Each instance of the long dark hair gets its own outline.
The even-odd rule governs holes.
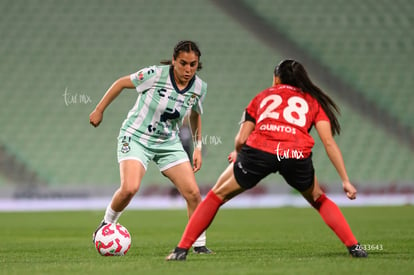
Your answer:
[[[284,60],[274,69],[274,75],[279,77],[282,83],[300,88],[304,92],[309,94],[317,100],[327,115],[330,121],[332,134],[340,134],[341,128],[337,117],[340,113],[339,107],[335,103],[335,102],[318,87],[311,81],[303,65],[295,60]]]
[[[179,42],[178,42],[176,46],[174,47],[173,56],[174,60],[177,58],[180,52],[185,52],[189,53],[190,52],[194,52],[198,58],[199,60],[197,70],[198,71],[202,69],[202,63],[200,62],[201,52],[199,48],[195,42],[188,40],[184,40]],[[166,65],[172,65],[172,61],[170,60],[163,60],[159,63]]]

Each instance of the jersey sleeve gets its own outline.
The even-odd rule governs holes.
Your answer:
[[[144,68],[130,75],[130,78],[135,87],[137,92],[140,93],[144,92],[152,86],[155,80],[155,77],[157,73],[157,69],[155,65],[150,67]]]
[[[250,121],[254,123],[256,123],[257,119],[258,101],[258,96],[256,96],[256,97],[252,99],[246,108],[243,114],[244,118],[242,117],[243,122],[246,121]]]
[[[203,115],[203,107],[202,105],[205,98],[205,94],[203,94],[198,101],[197,104],[193,105],[192,110],[196,112],[201,115],[202,113]]]
[[[205,99],[207,92],[207,83],[197,78],[196,82],[195,82],[197,94],[199,94],[199,98],[196,103],[192,106],[192,110],[196,112],[201,115],[202,113],[203,115],[203,103]]]
[[[330,122],[330,121],[323,108],[318,104],[318,112],[316,114],[314,121],[315,123],[319,121],[323,121],[322,120]]]

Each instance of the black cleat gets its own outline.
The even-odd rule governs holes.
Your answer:
[[[356,244],[352,246],[348,247],[348,250],[351,256],[357,258],[363,258],[368,257],[368,253],[363,249],[359,243]]]
[[[187,249],[176,247],[173,252],[172,252],[167,256],[165,260],[168,261],[185,261],[188,253],[188,249]]]
[[[96,233],[100,230],[98,229],[100,229],[104,226],[108,224],[109,223],[107,223],[103,220],[100,225],[99,225],[95,231],[92,235],[92,240],[94,244],[95,242]]]
[[[193,252],[197,254],[214,254],[214,252],[205,246],[198,246],[200,247],[195,247],[193,248]]]

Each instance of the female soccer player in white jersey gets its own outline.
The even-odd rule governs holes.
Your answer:
[[[325,147],[327,154],[342,180],[343,189],[350,200],[355,199],[357,191],[349,180],[340,149],[333,138],[333,134],[339,134],[340,126],[336,116],[337,106],[322,90],[312,83],[305,69],[299,62],[292,60],[284,60],[274,69],[273,86],[257,94],[245,110],[239,131],[235,140],[235,151],[228,156],[231,163],[219,178],[216,184],[210,191],[191,217],[184,232],[180,242],[173,252],[167,256],[166,260],[185,260],[190,246],[195,240],[212,222],[220,206],[234,197],[259,183],[263,178],[272,173],[278,172],[283,176],[287,183],[300,192],[303,196],[319,213],[324,221],[335,233],[353,257],[366,257],[367,253],[359,244],[352,232],[346,220],[337,205],[327,197],[319,186],[312,163],[312,148],[315,142],[309,133],[311,127],[315,127]]]
[[[135,88],[138,93],[138,99],[123,123],[119,133],[117,150],[121,182],[119,189],[114,194],[111,202],[107,208],[103,220],[98,229],[108,223],[116,223],[122,213],[139,189],[143,177],[150,161],[154,161],[162,173],[171,180],[187,202],[188,217],[192,215],[196,207],[201,201],[201,196],[194,175],[200,168],[202,163],[201,146],[201,125],[202,103],[207,91],[207,84],[196,75],[196,71],[202,68],[200,60],[201,53],[196,43],[189,41],[180,41],[174,48],[172,61],[162,61],[162,66],[152,66],[141,69],[137,72],[120,78],[113,83],[90,115],[90,123],[96,127],[101,123],[105,109],[123,90]],[[178,136],[178,130],[182,123],[184,117],[189,111],[190,125],[197,142],[193,154],[193,168]],[[212,253],[205,245],[206,241],[205,233],[203,233],[194,244],[194,253]]]

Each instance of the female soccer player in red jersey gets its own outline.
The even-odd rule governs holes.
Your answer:
[[[303,196],[319,213],[326,224],[334,231],[353,257],[367,257],[367,253],[359,244],[338,206],[325,195],[318,183],[314,170],[312,160],[312,148],[315,142],[309,133],[311,127],[315,127],[330,159],[337,171],[342,181],[343,190],[348,198],[352,200],[356,198],[357,190],[351,183],[348,177],[341,152],[332,135],[340,134],[340,126],[336,116],[339,111],[337,106],[322,90],[312,83],[303,65],[293,60],[284,60],[274,69],[273,86],[257,94],[246,108],[242,118],[240,129],[235,139],[235,150],[229,156],[230,164],[219,178],[216,184],[197,208],[188,223],[180,242],[173,252],[167,256],[166,260],[185,260],[189,249],[198,236],[209,227],[221,205],[248,189],[253,187],[269,174],[278,172],[283,176],[287,183],[300,192]]]

